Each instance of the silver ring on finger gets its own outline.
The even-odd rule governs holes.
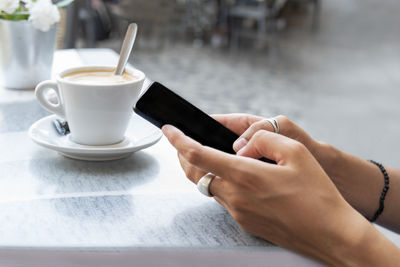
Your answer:
[[[209,197],[213,197],[213,196],[210,191],[209,188],[212,181],[215,177],[215,175],[211,173],[208,173],[205,175],[198,181],[197,186],[198,190],[204,195]]]
[[[266,120],[273,126],[274,130],[274,132],[278,134],[280,133],[280,129],[278,121],[274,118],[267,118]]]

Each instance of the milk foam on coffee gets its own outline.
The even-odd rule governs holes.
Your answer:
[[[71,82],[82,84],[93,85],[105,85],[120,84],[130,82],[138,79],[139,78],[125,72],[121,75],[114,75],[114,71],[100,70],[89,70],[87,71],[82,71],[69,73],[63,76],[63,80],[64,79]]]

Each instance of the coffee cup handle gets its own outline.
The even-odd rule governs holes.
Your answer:
[[[59,116],[65,119],[65,113],[64,108],[61,102],[61,99],[59,89],[57,83],[53,81],[47,80],[49,81],[44,81],[38,84],[35,89],[35,95],[37,99],[44,108],[49,111],[54,113]],[[56,94],[58,103],[56,104],[52,103],[45,94],[51,89],[52,89],[54,90]]]

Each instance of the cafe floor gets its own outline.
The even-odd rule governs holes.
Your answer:
[[[189,44],[170,44],[160,49],[138,49],[134,54],[132,63],[147,74],[150,79],[160,81],[178,92],[209,113],[221,113],[240,112],[251,113],[268,117],[283,113],[309,132],[316,139],[328,142],[346,151],[367,159],[373,159],[388,165],[400,167],[400,107],[399,103],[400,95],[400,15],[400,2],[393,0],[380,1],[372,0],[337,0],[335,1],[323,1],[319,29],[311,33],[309,16],[302,14],[292,17],[288,22],[288,29],[281,33],[275,56],[268,53],[268,49],[240,49],[235,52],[207,47],[195,48]],[[400,235],[388,233],[392,239],[400,240]]]

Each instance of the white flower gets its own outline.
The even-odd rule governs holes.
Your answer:
[[[37,0],[36,2],[32,2],[29,6],[30,15],[29,20],[33,25],[36,28],[40,30],[45,32],[49,30],[52,25],[58,22],[60,18],[60,14],[57,7],[53,4],[52,4],[51,0]]]
[[[5,13],[10,14],[14,13],[15,11],[19,6],[19,0],[0,0],[0,11],[4,11]]]

